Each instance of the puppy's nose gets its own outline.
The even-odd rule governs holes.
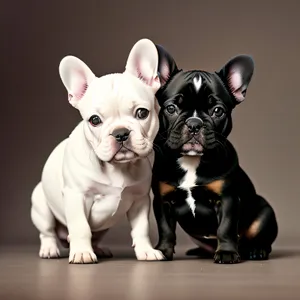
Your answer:
[[[128,139],[130,132],[127,128],[117,128],[119,129],[115,129],[112,133],[112,136],[114,136],[117,142],[121,143],[122,142],[126,141]]]
[[[195,117],[191,117],[187,119],[186,122],[185,122],[188,128],[189,132],[194,134],[198,133],[203,125],[203,121],[199,118]]]

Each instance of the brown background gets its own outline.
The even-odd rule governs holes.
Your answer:
[[[72,54],[84,60],[98,76],[110,73],[123,71],[130,49],[138,39],[146,37],[164,45],[174,56],[179,66],[184,69],[195,68],[213,71],[220,68],[231,57],[241,53],[251,54],[256,62],[256,70],[245,101],[234,112],[234,129],[230,138],[238,150],[241,163],[253,180],[259,193],[267,197],[276,210],[280,228],[279,243],[299,234],[299,195],[300,139],[298,130],[300,106],[299,94],[300,42],[299,1],[240,1],[177,1],[168,0],[134,1],[48,1],[1,1],[0,16],[1,24],[1,82],[1,154],[0,243],[36,243],[39,236],[30,219],[30,193],[39,180],[43,164],[54,147],[70,133],[80,119],[79,114],[68,104],[66,91],[59,77],[58,64],[65,55]],[[106,239],[106,243],[119,243],[130,245],[129,229],[126,219],[111,230]],[[179,229],[179,243],[190,243],[189,239]],[[152,222],[152,235],[156,235],[155,223]]]

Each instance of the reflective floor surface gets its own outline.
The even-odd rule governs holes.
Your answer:
[[[281,300],[288,299],[300,299],[300,247],[275,249],[270,261],[263,262],[247,262],[236,265],[215,265],[211,260],[186,257],[184,253],[185,249],[178,250],[173,262],[140,262],[135,260],[132,249],[114,249],[114,258],[103,261],[95,265],[69,265],[66,258],[55,260],[44,260],[37,257],[37,246],[30,247],[0,247],[0,299],[47,300],[71,299],[76,300],[88,300],[92,299],[103,300],[107,299],[138,300],[155,300],[222,299],[256,300],[263,299]]]

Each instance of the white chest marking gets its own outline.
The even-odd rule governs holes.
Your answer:
[[[195,89],[196,89],[196,92],[199,92],[200,89],[202,84],[202,79],[200,75],[199,75],[198,79],[197,77],[194,77],[193,81]]]
[[[188,195],[186,199],[187,204],[188,204],[195,218],[195,209],[196,207],[195,203],[195,199],[192,197],[191,188],[195,186],[196,184],[197,176],[196,174],[196,170],[200,162],[200,157],[198,156],[192,156],[190,157],[188,156],[184,156],[180,158],[179,157],[178,162],[180,166],[186,173],[181,182],[179,186],[181,188],[187,191]]]

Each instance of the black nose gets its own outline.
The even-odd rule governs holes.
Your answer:
[[[203,121],[199,118],[195,117],[191,117],[187,119],[186,122],[185,122],[188,128],[189,132],[194,134],[198,133],[203,125]]]
[[[117,142],[121,143],[122,142],[126,141],[128,139],[130,132],[127,128],[117,128],[119,129],[115,129],[112,133],[112,136],[114,136]]]

